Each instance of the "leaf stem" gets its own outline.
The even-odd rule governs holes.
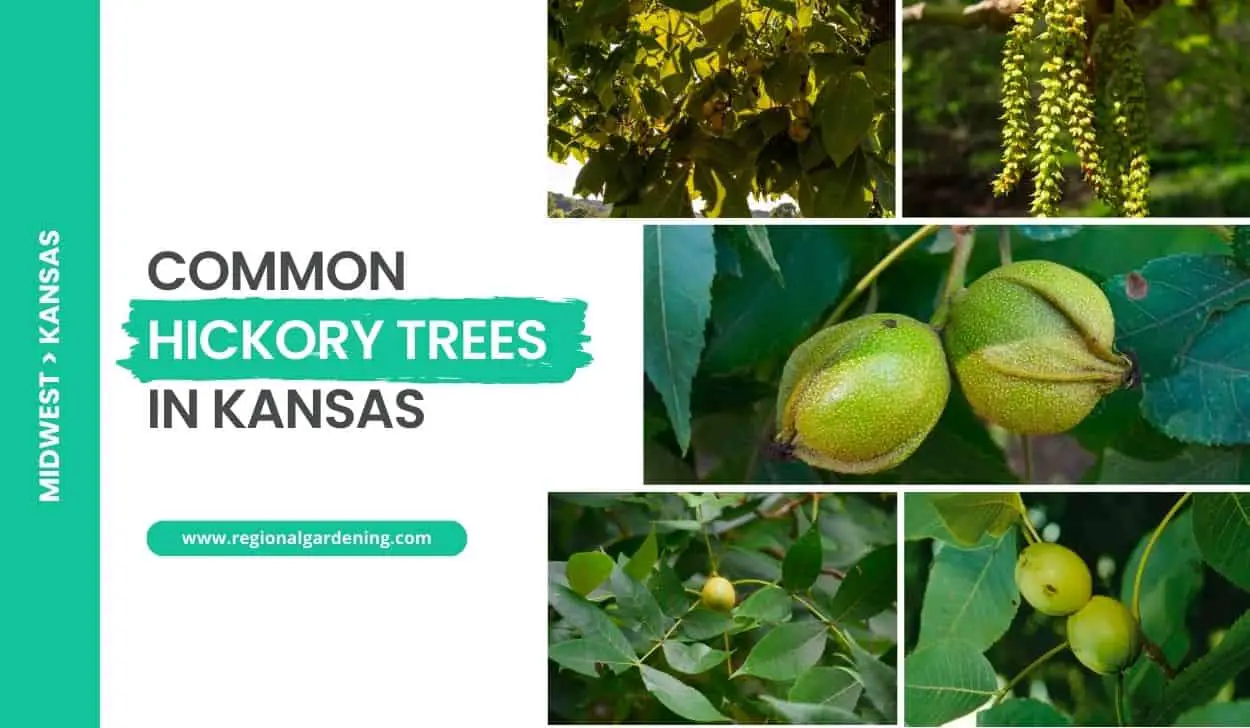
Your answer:
[[[827,625],[834,626],[831,620],[823,615],[817,607],[809,601],[797,594],[793,594],[792,597],[809,611],[816,618]]]
[[[936,225],[926,225],[896,246],[859,280],[852,290],[848,293],[824,322],[820,328],[826,328],[838,322],[858,298],[862,294],[869,289],[878,276],[910,249],[938,231],[940,226]]]
[[[953,297],[964,288],[967,266],[969,262],[975,242],[975,237],[970,227],[952,228],[955,239],[955,244],[950,267],[934,314],[929,323],[935,328],[940,328],[945,324]]]
[[[826,625],[841,645],[848,653],[852,651],[849,640],[838,625],[832,620],[824,615],[814,604],[797,594],[792,594],[793,599],[803,606],[819,621]]]
[[[718,571],[718,566],[716,557],[711,546],[709,534],[708,533],[707,524],[703,517],[703,513],[702,502],[697,507],[697,513],[707,552],[712,575],[717,575]]]
[[[1007,226],[1000,227],[999,238],[999,243],[1000,265],[1005,266],[1012,263],[1012,250],[1011,229]]]
[[[1010,693],[1012,689],[1031,673],[1047,661],[1068,647],[1068,643],[1064,641],[1051,649],[1033,661],[1007,683],[996,695],[993,704],[997,705]]]
[[[698,607],[698,601],[689,607],[685,613],[674,621],[674,623],[664,634],[642,657],[637,660],[637,665],[641,665],[677,630],[688,615]]]
[[[1023,532],[1027,541],[1031,544],[1041,543],[1042,539],[1034,526],[1031,522],[1026,512],[1021,519],[1024,526]]]
[[[1135,619],[1140,623],[1141,619],[1140,604],[1141,586],[1147,563],[1154,547],[1168,525],[1183,505],[1189,498],[1192,493],[1184,493],[1176,502],[1164,517],[1147,543],[1141,557],[1135,574],[1132,598],[1132,612]]]
[[[765,580],[759,579],[746,578],[732,581],[731,583],[736,586],[738,585],[751,584],[769,587],[776,586],[776,582],[770,582]]]

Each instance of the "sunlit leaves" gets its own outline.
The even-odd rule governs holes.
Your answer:
[[[548,21],[548,154],[559,163],[572,157],[588,167],[578,178],[574,194],[602,197],[614,217],[751,217],[751,209],[783,197],[811,202],[803,213],[812,217],[832,210],[846,217],[894,214],[893,171],[892,139],[880,140],[875,119],[893,119],[894,42],[887,27],[879,27],[870,45],[871,19],[861,3],[833,4],[786,0],[589,0],[553,3]],[[791,117],[801,114],[820,155],[800,171],[797,151],[805,135],[792,133]],[[876,155],[829,179],[799,173],[833,172],[857,149]],[[701,158],[697,150],[712,140],[724,149],[715,159]],[[818,100],[816,113],[799,109]],[[828,140],[821,142],[821,127],[827,127]]]
[[[608,555],[600,551],[576,553],[569,557],[566,569],[566,575],[569,586],[579,595],[586,596],[590,594],[609,577],[614,567],[614,563]]]

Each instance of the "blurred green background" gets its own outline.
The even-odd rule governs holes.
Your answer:
[[[1244,1],[1184,0],[1167,3],[1144,20],[1137,35],[1147,79],[1151,123],[1152,217],[1250,216],[1250,53],[1250,3]],[[910,216],[1026,216],[1031,186],[1027,182],[1009,197],[995,201],[989,187],[998,169],[1000,60],[1003,38],[1000,33],[925,20],[903,24],[903,140],[904,214]],[[1104,216],[1109,213],[1081,181],[1072,155],[1063,210],[1069,215]],[[927,5],[961,6],[962,0],[938,0]]]

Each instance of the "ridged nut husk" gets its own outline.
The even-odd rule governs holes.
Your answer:
[[[978,279],[953,301],[942,337],[961,389],[974,410],[983,418],[1019,434],[1036,435],[1065,432],[1081,422],[1104,396],[1126,385],[1133,366],[1128,358],[1114,350],[1115,325],[1112,309],[1101,289],[1085,275],[1053,262],[1032,259],[1003,266]]]
[[[950,392],[950,376],[938,334],[928,325],[899,314],[871,314],[824,329],[797,347],[785,365],[777,398],[777,443],[796,457],[812,466],[846,474],[876,473],[894,467],[913,454],[939,420]]]

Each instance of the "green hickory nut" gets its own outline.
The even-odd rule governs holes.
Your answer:
[[[1048,616],[1066,616],[1077,612],[1090,601],[1092,593],[1092,575],[1086,563],[1073,551],[1059,544],[1044,542],[1039,542],[1026,547],[1019,555],[1015,569],[1015,581],[1022,596],[1034,609]]]
[[[1110,303],[1097,285],[1081,273],[1050,261],[1032,260],[1007,264],[979,278],[953,299],[942,337],[959,385],[972,408],[981,417],[1019,435],[1061,434],[1079,424],[1104,396],[1126,386],[1132,371],[1132,362],[1114,349],[1115,323]]]
[[[1138,623],[1127,607],[1115,599],[1104,596],[1095,596],[1079,611],[1069,617],[1067,621],[1067,635],[1069,645],[1073,653],[1082,664],[1093,672],[1104,675],[1119,673],[1137,658],[1141,650],[1141,638]]]
[[[703,606],[713,611],[728,612],[732,610],[736,602],[736,593],[733,585],[729,580],[719,576],[712,576],[705,583],[701,592],[701,602]]]
[[[926,324],[899,314],[871,314],[825,328],[794,349],[783,370],[776,405],[777,443],[787,452],[812,466],[846,474],[876,473],[892,468],[914,453],[939,420],[950,393],[950,375],[938,334]]]

